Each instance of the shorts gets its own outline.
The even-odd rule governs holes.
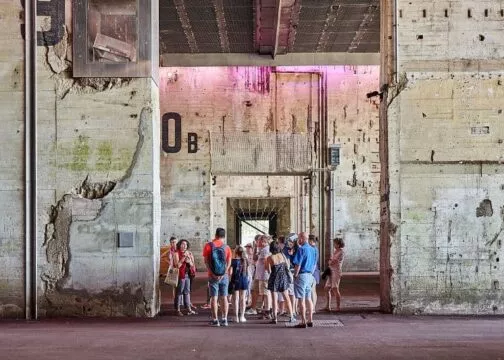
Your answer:
[[[295,279],[294,284],[294,293],[296,298],[299,299],[305,298],[307,299],[311,299],[311,297],[312,285],[314,281],[314,276],[310,273],[302,273]]]
[[[228,295],[229,279],[228,275],[226,275],[219,280],[218,280],[214,278],[209,278],[208,283],[210,297],[223,296],[224,296]]]
[[[252,290],[253,291],[257,292],[259,296],[267,295],[269,293],[268,286],[268,281],[266,280],[254,280]]]

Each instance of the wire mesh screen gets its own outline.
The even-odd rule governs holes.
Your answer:
[[[211,149],[211,169],[213,174],[269,174],[309,173],[311,166],[310,137],[304,134],[253,133],[233,132],[210,133]]]

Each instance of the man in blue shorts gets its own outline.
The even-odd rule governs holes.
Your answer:
[[[298,238],[298,243],[299,247],[292,261],[295,267],[294,274],[294,291],[296,299],[300,302],[301,308],[301,314],[302,322],[295,327],[299,328],[313,327],[313,303],[311,297],[312,287],[314,280],[313,274],[316,264],[316,254],[315,250],[308,242],[308,234],[305,232],[300,232]],[[308,311],[308,318],[307,320],[306,313]]]
[[[229,306],[227,299],[229,281],[228,274],[231,263],[232,252],[225,242],[225,230],[222,228],[217,228],[214,240],[206,244],[203,251],[203,256],[208,272],[208,284],[210,299],[212,317],[212,321],[211,325],[216,326],[228,326],[228,322],[227,318]],[[218,300],[221,300],[221,321],[218,320]]]

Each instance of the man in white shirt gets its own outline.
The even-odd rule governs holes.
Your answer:
[[[256,260],[254,281],[252,289],[253,295],[251,309],[246,313],[254,315],[258,313],[255,306],[265,300],[265,307],[263,303],[266,312],[265,317],[269,317],[269,313],[272,304],[270,291],[266,288],[268,287],[269,272],[266,270],[265,265],[266,258],[270,255],[269,246],[269,236],[265,235],[261,235],[258,239],[257,247],[255,252],[254,259]]]

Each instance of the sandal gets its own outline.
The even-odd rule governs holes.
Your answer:
[[[196,315],[197,313],[195,311],[191,310],[190,309],[187,313],[187,315]]]
[[[184,314],[179,310],[178,312],[177,310],[177,314],[176,312],[177,316],[184,316]]]

